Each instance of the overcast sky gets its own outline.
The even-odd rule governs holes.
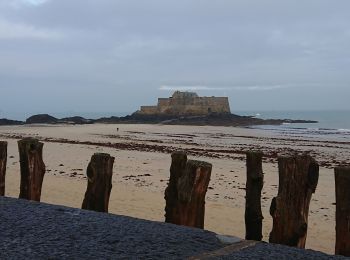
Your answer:
[[[141,105],[151,105],[156,103],[158,97],[168,97],[175,89],[186,90],[195,90],[201,95],[229,96],[232,112],[240,110],[283,110],[350,109],[350,0],[308,0],[302,1],[284,0],[122,0],[0,0],[0,117],[13,117],[20,118],[33,113],[133,112]]]

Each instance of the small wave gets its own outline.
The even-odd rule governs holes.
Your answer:
[[[340,128],[342,129],[338,129],[339,132],[350,132],[350,129],[344,129]]]
[[[299,130],[308,130],[308,128],[304,127],[289,127],[285,129]]]
[[[319,128],[319,130],[326,131],[334,131],[338,129],[330,128]]]

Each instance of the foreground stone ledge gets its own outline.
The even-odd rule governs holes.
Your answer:
[[[245,260],[250,259],[254,260],[258,259],[275,260],[285,259],[298,260],[312,259],[316,260],[339,259],[349,259],[342,256],[333,256],[312,250],[308,250],[276,244],[271,244],[263,242],[252,241],[244,240],[240,242],[211,252],[206,253],[196,256],[188,258],[194,260],[203,260],[214,259],[229,260],[233,259],[238,260]]]
[[[219,236],[215,233],[199,229],[158,222],[144,220],[123,216],[83,210],[19,199],[0,197],[0,259],[148,259],[294,259],[347,259],[340,256],[332,256],[318,252],[253,241],[241,240],[235,237]]]
[[[119,259],[123,258],[132,259],[183,259],[191,256],[218,249],[224,246],[216,237],[215,233],[199,229],[158,222],[144,220],[123,216],[96,212],[46,204],[31,201],[0,197],[0,259],[63,259]]]

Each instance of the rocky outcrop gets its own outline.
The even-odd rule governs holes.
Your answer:
[[[21,121],[11,120],[3,118],[4,119],[0,119],[0,126],[11,125],[22,125],[25,123]]]
[[[104,117],[97,119],[94,120],[94,123],[103,123],[108,124],[119,123],[120,121],[120,117],[112,116],[110,117]]]
[[[54,117],[47,114],[37,114],[39,115],[34,115],[30,117],[26,120],[26,124],[54,124],[58,122],[58,119]]]
[[[82,117],[78,116],[73,116],[75,117],[69,117],[63,118],[58,120],[58,123],[71,124],[90,124],[94,123],[94,120],[88,119],[86,119]]]
[[[62,118],[63,119],[59,119],[47,114],[40,114],[29,117],[26,121],[26,124],[90,124],[94,123],[94,120],[88,119],[78,116]]]
[[[284,123],[317,123],[317,121],[305,120],[277,119],[261,119],[249,116],[241,116],[233,114],[212,114],[205,116],[183,116],[161,115],[144,115],[137,113],[131,114],[133,115],[122,117],[115,117],[96,120],[95,122],[104,123],[141,123],[156,124],[179,125],[200,125],[223,126],[238,126],[261,125],[280,125]]]
[[[32,116],[26,120],[26,124],[91,124],[95,123],[116,124],[156,124],[179,125],[199,125],[222,126],[239,126],[262,125],[279,125],[285,123],[317,123],[317,121],[305,120],[277,119],[262,119],[249,116],[241,116],[233,114],[217,114],[215,113],[203,116],[182,116],[162,114],[153,115],[141,114],[137,112],[123,117],[115,117],[115,116],[96,119],[87,119],[78,116],[59,119],[49,115],[45,114],[36,115]],[[19,124],[24,122],[14,121]],[[0,124],[1,126],[1,119]]]
[[[200,125],[223,126],[239,126],[262,125],[280,125],[284,123],[317,123],[317,121],[307,120],[302,120],[280,119],[262,119],[249,116],[241,116],[233,114],[229,114],[217,115],[213,114],[208,116],[198,117],[182,117],[166,122],[166,124],[177,125]]]

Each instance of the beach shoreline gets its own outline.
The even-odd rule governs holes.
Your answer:
[[[44,142],[44,160],[47,170],[43,185],[42,198],[43,202],[80,208],[86,187],[86,168],[92,154],[96,152],[106,152],[115,157],[113,181],[110,203],[110,213],[124,215],[151,220],[164,221],[164,191],[168,180],[171,160],[170,153],[175,150],[184,150],[188,152],[189,158],[207,161],[213,164],[212,176],[207,194],[205,228],[217,233],[244,237],[245,156],[246,150],[262,150],[265,154],[263,168],[265,176],[265,183],[262,194],[262,205],[264,218],[263,225],[264,240],[267,242],[273,219],[269,216],[269,209],[272,198],[277,195],[278,173],[276,158],[279,153],[296,151],[311,153],[321,164],[319,183],[310,205],[308,239],[305,247],[333,254],[335,237],[335,198],[333,170],[334,165],[349,163],[350,145],[347,141],[340,142],[331,139],[286,136],[256,129],[204,126],[199,127],[187,126],[142,125],[113,125],[95,124],[93,125],[33,125],[0,127],[0,139],[8,142],[8,159],[6,179],[6,196],[18,197],[20,180],[17,144],[17,140],[24,137],[36,137]]]

